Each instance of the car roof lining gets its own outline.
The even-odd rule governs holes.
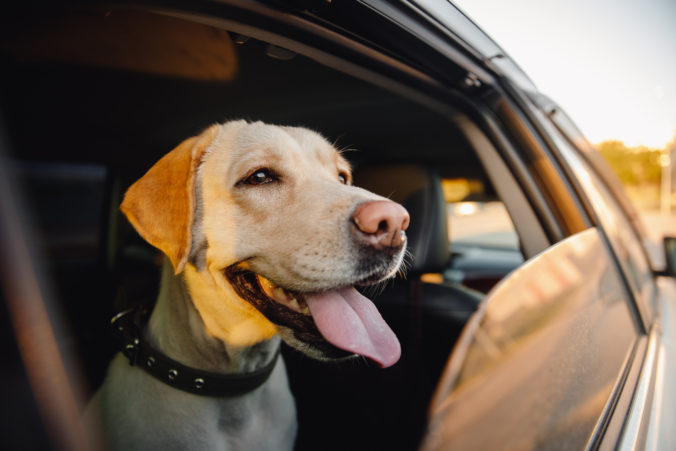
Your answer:
[[[283,60],[270,57],[270,44],[250,38],[246,43],[234,46],[238,69],[233,81],[206,81],[187,77],[167,76],[121,68],[97,67],[90,62],[58,61],[46,58],[27,58],[27,50],[3,49],[9,64],[3,75],[3,106],[17,157],[23,160],[60,160],[103,164],[123,169],[132,158],[138,167],[145,168],[184,139],[197,133],[212,123],[239,118],[308,127],[319,131],[342,148],[357,149],[347,155],[356,164],[381,160],[410,160],[413,153],[417,162],[456,164],[460,167],[475,167],[479,164],[474,152],[451,114],[442,114],[415,102],[299,55]]]

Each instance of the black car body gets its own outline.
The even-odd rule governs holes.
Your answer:
[[[410,211],[413,262],[407,276],[371,294],[403,344],[403,360],[392,369],[380,370],[362,362],[325,366],[284,350],[299,414],[298,449],[609,449],[674,448],[676,441],[668,427],[674,420],[673,303],[676,299],[675,269],[650,262],[639,219],[606,165],[557,105],[539,92],[505,52],[450,3],[431,1],[330,0],[324,1],[256,2],[236,1],[153,1],[15,5],[3,15],[2,136],[2,262],[6,369],[2,430],[4,449],[88,448],[77,414],[100,381],[116,348],[105,325],[123,303],[153,302],[158,274],[156,253],[143,244],[117,213],[121,192],[156,160],[183,139],[224,118],[240,118],[311,127],[355,152],[345,152],[355,168],[357,183],[401,200]],[[486,224],[499,217],[500,227],[478,233],[451,213],[462,202],[496,215],[472,224]],[[485,237],[505,232],[512,238],[498,245]],[[454,241],[454,232],[464,226],[465,240]]]

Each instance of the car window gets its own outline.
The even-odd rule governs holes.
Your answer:
[[[655,288],[652,277],[652,270],[644,248],[631,223],[625,212],[605,184],[587,162],[561,133],[557,128],[550,123],[546,123],[559,149],[581,184],[595,212],[599,222],[609,237],[610,243],[625,274],[628,282],[637,300],[642,314],[650,321],[651,316],[650,312],[654,310],[655,294]]]
[[[565,239],[529,261],[500,283],[488,296],[477,313],[467,325],[447,365],[430,408],[431,417],[423,450],[473,449],[584,449],[603,420],[599,420],[621,386],[621,378],[638,336],[638,330],[631,311],[629,297],[602,236],[597,229],[592,228]]]
[[[510,217],[503,203],[496,199],[485,197],[484,183],[478,180],[459,179],[442,179],[442,186],[447,203],[447,213],[449,221],[449,239],[452,244],[462,244],[480,247],[519,251],[519,239]]]
[[[484,181],[476,178],[443,178],[441,182],[446,202],[446,209],[448,221],[448,232],[452,258],[450,266],[444,273],[445,279],[455,283],[459,283],[482,292],[487,292],[500,280],[524,261],[517,232],[504,203],[493,194]]]
[[[653,300],[655,288],[653,282],[651,269],[645,254],[640,243],[623,212],[612,197],[606,188],[594,173],[589,170],[589,179],[586,184],[595,186],[596,190],[588,189],[590,198],[599,212],[600,220],[611,236],[611,243],[628,278],[630,284],[641,303],[648,304]]]

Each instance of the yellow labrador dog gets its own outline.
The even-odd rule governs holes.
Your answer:
[[[87,418],[100,424],[106,447],[111,449],[292,450],[296,432],[295,408],[282,359],[277,357],[280,339],[313,358],[329,360],[361,354],[384,367],[394,364],[400,356],[399,342],[371,302],[354,289],[354,285],[370,285],[390,277],[399,270],[404,253],[409,215],[402,206],[352,185],[349,163],[319,134],[305,129],[235,121],[213,126],[170,151],[127,191],[121,209],[142,237],[167,255],[157,302],[147,324],[120,321],[120,331],[139,329],[112,363],[103,384],[88,407]]]

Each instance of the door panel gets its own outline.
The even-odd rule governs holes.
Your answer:
[[[638,335],[637,323],[629,308],[629,300],[617,270],[597,230],[589,229],[564,240],[527,262],[490,292],[475,315],[468,323],[446,367],[430,409],[430,422],[424,449],[547,449],[552,448],[581,449],[587,444],[623,375]]]

